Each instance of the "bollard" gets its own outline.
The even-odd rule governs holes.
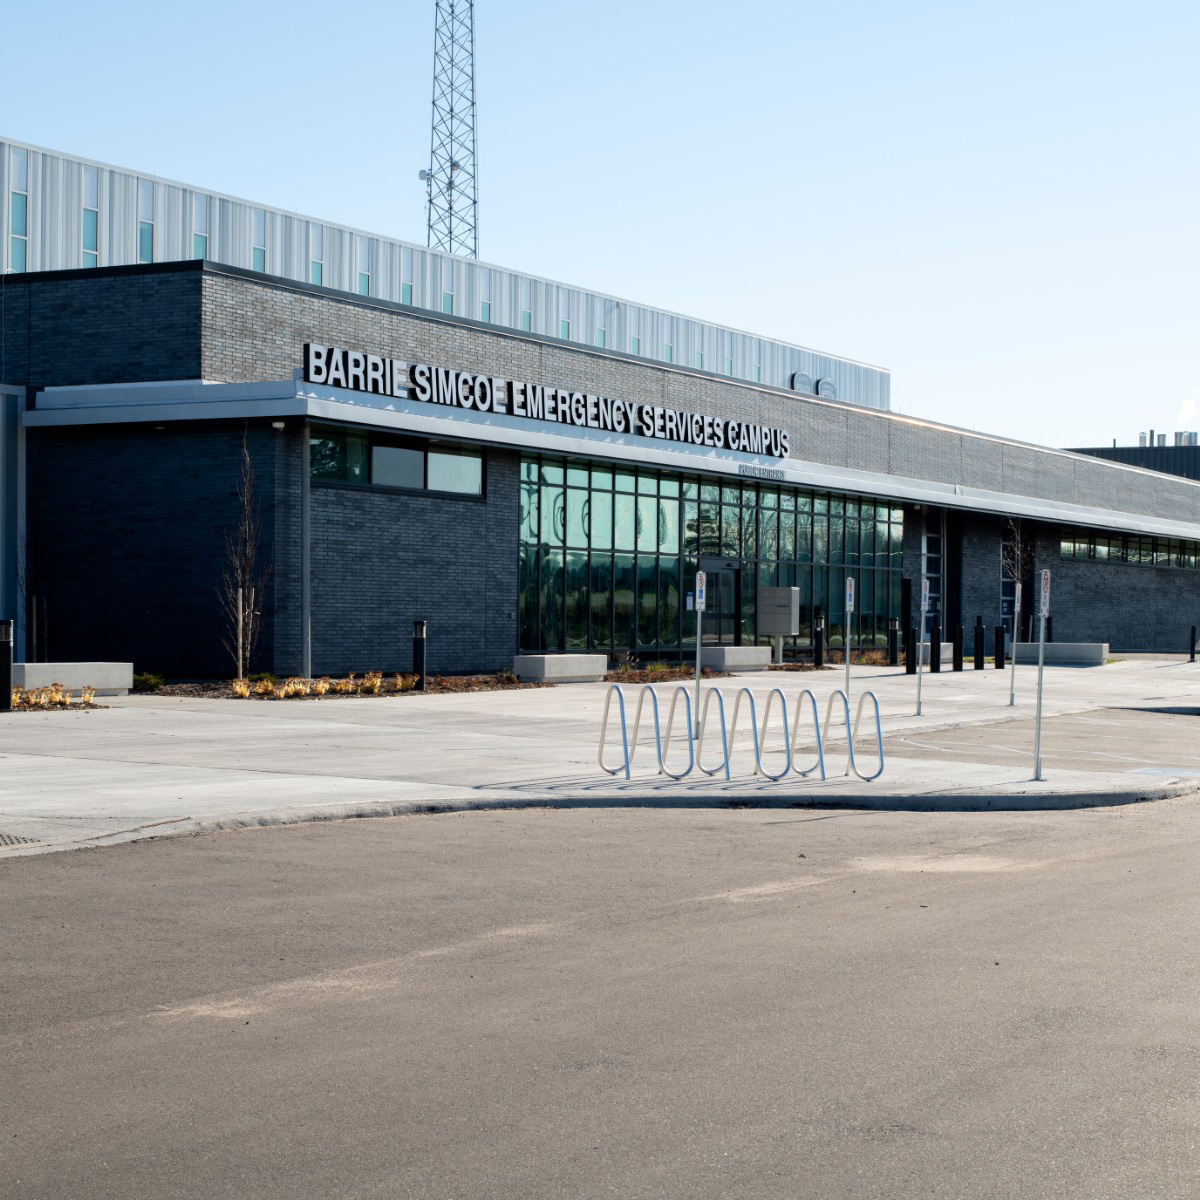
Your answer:
[[[896,667],[899,663],[899,632],[898,619],[892,617],[889,621],[888,636],[888,646],[889,666]]]
[[[1191,628],[1190,643],[1190,653],[1189,662],[1194,663],[1196,660],[1196,650],[1197,628],[1194,624]]]
[[[426,632],[427,622],[423,620],[413,620],[413,671],[418,676],[416,690],[423,692],[426,690],[426,651],[427,643]]]
[[[956,672],[962,672],[964,668],[964,628],[960,625],[956,627],[953,643],[953,664],[952,669]]]
[[[941,626],[940,621],[934,620],[930,636],[930,647],[929,668],[931,673],[938,673],[941,669]]]
[[[12,712],[13,648],[13,622],[9,620],[0,620],[0,712]]]
[[[906,630],[905,639],[905,664],[906,674],[912,675],[917,673],[917,629],[911,626]]]
[[[815,624],[813,640],[814,667],[821,668],[824,664],[824,653],[825,647],[824,643],[825,633],[823,618],[819,618]]]
[[[1005,665],[1005,626],[1002,624],[995,627],[995,651],[994,662],[996,669],[1003,670]]]
[[[981,617],[977,616],[974,632],[974,670],[985,670],[985,629]]]

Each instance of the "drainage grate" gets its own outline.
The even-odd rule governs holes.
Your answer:
[[[0,833],[0,847],[4,847],[27,844],[37,843],[40,839]]]

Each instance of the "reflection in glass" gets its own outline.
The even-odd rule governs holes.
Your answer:
[[[637,497],[637,549],[642,552],[654,552],[657,548],[658,518],[658,502],[656,497],[642,495]]]
[[[613,604],[614,618],[613,643],[615,647],[630,648],[634,647],[634,596],[635,590],[634,559],[631,554],[617,554],[614,558]]]
[[[618,493],[614,497],[614,547],[621,550],[633,550],[635,545],[635,519],[634,496]]]
[[[566,561],[565,601],[566,605],[566,649],[586,649],[588,644],[588,555],[584,552],[568,552]]]
[[[542,649],[555,653],[563,649],[564,556],[562,551],[543,551],[541,562],[540,598],[542,629]]]
[[[587,501],[588,493],[579,489],[569,488],[567,492],[566,527],[567,546],[584,547],[588,546],[587,525]]]
[[[638,596],[637,609],[638,645],[644,647],[654,647],[657,642],[657,565],[654,557],[645,557],[638,560]]]

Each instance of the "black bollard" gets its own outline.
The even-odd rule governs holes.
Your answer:
[[[0,620],[0,712],[12,712],[13,648],[13,622],[9,620]]]
[[[981,617],[977,616],[974,632],[974,670],[985,670],[985,641],[986,633]]]
[[[996,669],[1003,670],[1005,665],[1005,628],[1002,624],[996,626],[994,635],[995,639],[995,647],[994,664]]]
[[[825,631],[823,618],[817,620],[814,630],[813,646],[814,660],[814,666],[820,668],[824,666],[825,648]]]
[[[427,622],[423,620],[413,620],[413,670],[417,677],[416,690],[424,692],[426,688],[426,649],[427,645],[426,630]]]
[[[960,625],[956,627],[953,642],[953,671],[958,672],[962,672],[964,668],[964,628]]]
[[[899,636],[898,619],[893,618],[889,620],[888,637],[888,648],[889,666],[896,667],[899,663]]]
[[[1196,650],[1197,628],[1194,624],[1191,628],[1190,641],[1190,653],[1189,662],[1194,663],[1196,660]]]
[[[938,673],[941,669],[941,628],[940,621],[934,620],[930,636],[930,655],[929,668],[931,673]]]
[[[909,626],[905,633],[905,670],[908,675],[916,674],[918,666],[918,648],[917,631],[915,627]]]

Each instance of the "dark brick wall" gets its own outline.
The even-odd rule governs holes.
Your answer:
[[[201,331],[202,263],[136,268],[115,268],[91,272],[53,272],[0,276],[0,381],[37,387],[200,378],[201,374]]]
[[[1043,568],[1051,569],[1051,626],[1053,641],[1109,642],[1113,650],[1147,650],[1186,653],[1191,624],[1200,624],[1200,571],[1105,562],[1061,560],[1058,531],[1042,528],[1036,542],[1036,579]]]
[[[53,661],[89,660],[133,661],[137,670],[160,671],[179,676],[228,676],[233,665],[222,643],[225,630],[218,597],[224,561],[225,530],[236,527],[243,429],[239,427],[191,427],[157,431],[149,427],[31,430],[28,517],[32,557],[30,590],[46,600],[46,621],[41,658]],[[261,502],[264,559],[274,553],[277,434],[270,427],[247,431]],[[274,660],[274,598],[268,594],[264,628],[252,669],[267,670]]]
[[[486,458],[484,500],[323,485],[312,488],[312,628],[314,673],[329,674],[368,670],[409,671],[412,663],[412,621],[424,618],[428,623],[428,670],[449,673],[511,669],[517,641],[518,495],[518,457],[493,450]]]

